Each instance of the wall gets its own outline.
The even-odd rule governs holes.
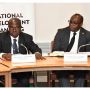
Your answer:
[[[36,3],[35,6],[35,17],[36,17],[35,19],[36,25],[35,38],[36,42],[43,43],[47,42],[51,42],[53,40],[58,28],[62,28],[68,26],[68,20],[70,19],[71,15],[73,15],[75,13],[79,13],[83,15],[85,20],[84,21],[83,27],[90,30],[90,9],[89,11],[90,7],[90,3]]]
[[[21,29],[25,31],[24,32],[28,33],[29,34],[33,35],[34,40],[35,40],[34,36],[35,38],[35,21],[34,23],[35,19],[34,21],[35,17],[34,14],[35,16],[34,11],[34,3],[0,3],[0,32],[2,32],[8,30],[8,20],[11,18],[17,17],[21,19],[22,25],[22,27],[25,27]]]

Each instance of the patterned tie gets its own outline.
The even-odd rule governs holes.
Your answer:
[[[16,42],[18,40],[14,39],[13,40],[13,54],[17,54],[18,52],[18,50]]]
[[[75,37],[76,33],[74,31],[73,36],[67,48],[66,52],[69,52],[73,46],[75,39]]]

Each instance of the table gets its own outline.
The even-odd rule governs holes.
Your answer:
[[[64,62],[63,57],[46,57],[46,60],[37,60],[35,64],[31,65],[21,66],[12,66],[12,63],[9,61],[3,61],[2,63],[8,66],[9,66],[10,70],[10,73],[8,74],[21,72],[34,71],[44,71],[59,70],[90,70],[90,57],[88,57],[88,63],[86,64],[64,64]],[[11,84],[11,75],[9,75],[9,77],[10,79],[7,79],[10,81],[6,81],[10,84],[7,85],[11,86],[13,84]]]

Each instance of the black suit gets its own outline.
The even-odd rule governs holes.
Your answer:
[[[26,49],[22,46],[19,44],[22,44],[26,46],[29,52],[30,50],[31,53],[40,52],[41,54],[41,50],[34,42],[33,43],[32,36],[25,33],[21,32],[19,36],[19,42],[18,40],[19,48],[19,53],[23,54],[27,54],[27,53]],[[1,33],[0,36],[0,53],[11,53],[11,47],[12,43],[11,45],[11,39],[9,33],[10,32],[4,32],[6,33]]]
[[[33,41],[33,40],[32,36],[25,33],[21,32],[19,36],[18,44],[19,46],[19,53],[23,54],[27,54],[27,50],[22,46],[20,45],[22,44],[27,47],[28,51],[29,52],[33,53],[38,52],[42,53],[41,49],[37,46],[39,45],[36,45]],[[0,53],[11,53],[11,47],[12,43],[11,45],[11,40],[9,32],[3,32],[5,33],[1,33],[0,36]],[[19,82],[17,86],[22,86],[20,87],[27,86],[29,85],[24,81],[22,80],[27,80],[27,82],[31,75],[31,72],[21,72],[23,73],[13,74],[12,73],[12,78],[14,78],[18,79],[18,83]]]
[[[67,27],[63,29],[59,29],[55,37],[54,42],[54,47],[52,51],[66,51],[67,47],[69,43],[70,33],[70,31],[68,27]],[[83,28],[81,28],[80,31],[78,43],[78,47],[80,47],[82,45],[90,43],[90,32],[86,30]],[[80,52],[84,52],[88,51],[86,52],[90,51],[90,46],[86,46],[88,47],[85,47],[81,49],[80,48]]]
[[[70,35],[70,32],[69,27],[65,27],[67,28],[59,29],[55,37],[54,42],[54,46],[52,50],[53,51],[62,51],[66,52],[67,47],[68,47]],[[78,70],[74,71],[69,71],[65,70],[67,71],[62,71],[56,72],[56,73],[59,79],[60,78],[61,78],[62,84],[65,84],[60,86],[69,86],[68,81],[66,79],[70,73],[73,73],[75,76],[76,82],[79,78],[81,81],[77,82],[75,86],[81,86],[79,87],[83,86],[85,74],[87,72],[82,70],[76,71]],[[81,45],[84,45],[90,43],[90,32],[86,30],[83,28],[81,28],[80,31],[79,35],[78,46],[77,51],[78,49]],[[90,46],[87,46],[82,48],[81,47],[80,52],[90,52]],[[66,80],[66,84],[65,82]]]

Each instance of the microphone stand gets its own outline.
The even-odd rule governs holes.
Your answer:
[[[90,44],[84,44],[86,45],[82,45],[78,48],[77,53],[79,53],[80,49],[83,47],[89,46]]]
[[[28,50],[26,46],[22,44],[19,44],[26,49],[27,54],[28,54]]]

